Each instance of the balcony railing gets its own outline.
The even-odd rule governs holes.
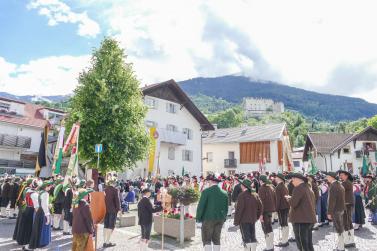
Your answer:
[[[22,161],[8,160],[4,159],[0,159],[0,167],[18,168],[31,168],[31,169],[35,168],[35,162],[33,161],[28,161],[26,160]]]
[[[157,131],[159,135],[159,138],[160,142],[168,143],[172,144],[181,145],[185,145],[187,140],[187,135],[182,132],[180,132],[172,131],[160,128],[158,128]]]
[[[0,134],[0,147],[5,147],[22,148],[29,149],[31,145],[31,138],[29,137],[20,136],[4,134]]]
[[[237,166],[237,159],[224,159],[224,167],[227,168],[236,168]]]

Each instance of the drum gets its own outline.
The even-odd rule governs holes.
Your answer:
[[[93,192],[89,195],[91,196],[90,204],[90,208],[94,224],[96,224],[101,223],[104,219],[106,213],[105,196],[104,192]]]

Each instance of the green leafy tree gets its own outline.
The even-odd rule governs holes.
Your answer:
[[[71,100],[71,107],[70,114],[67,123],[69,129],[75,121],[79,121],[81,126],[79,142],[79,148],[80,158],[90,162],[88,164],[95,168],[96,156],[94,149],[95,144],[103,143],[103,152],[100,159],[100,169],[102,172],[113,171],[118,171],[134,167],[137,161],[143,160],[146,156],[149,144],[149,138],[143,125],[146,112],[146,108],[143,103],[141,90],[139,88],[139,83],[132,69],[132,65],[124,62],[126,57],[123,49],[121,49],[117,41],[110,38],[104,38],[99,49],[94,50],[91,61],[90,67],[82,72],[79,76],[79,83]]]
[[[237,127],[241,125],[243,123],[244,119],[243,113],[241,108],[235,107],[237,108],[234,108],[228,109],[222,112],[212,115],[209,116],[209,121],[214,124],[217,124],[218,128],[226,128]]]
[[[368,125],[373,127],[377,129],[377,115],[376,115],[368,120]]]

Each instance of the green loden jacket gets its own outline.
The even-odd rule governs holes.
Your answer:
[[[197,209],[196,216],[196,221],[201,222],[209,220],[221,220],[225,221],[227,216],[228,206],[228,194],[216,185],[213,185],[202,192]]]

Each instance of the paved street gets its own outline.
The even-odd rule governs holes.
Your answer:
[[[140,230],[138,226],[133,227],[117,228],[112,238],[112,242],[117,243],[117,247],[105,249],[110,251],[123,250],[130,250],[137,251],[139,235]],[[364,228],[356,232],[356,237],[357,249],[347,249],[349,250],[372,251],[377,251],[377,226],[373,226],[368,223]],[[0,219],[0,251],[22,250],[11,238],[16,220]],[[334,234],[330,233],[331,227],[322,227],[319,231],[315,231],[313,235],[314,238],[315,250],[333,250],[334,246]],[[242,249],[240,232],[231,232],[227,231],[233,220],[229,219],[224,226],[222,234],[223,250],[238,250]],[[166,243],[164,250],[202,250],[201,243],[200,230],[198,227],[195,238],[186,243],[182,248],[175,239],[169,238],[165,238]],[[49,247],[41,250],[57,250],[61,251],[70,250],[71,244],[71,236],[62,236],[62,232],[53,232],[53,242]],[[150,250],[161,250],[161,236],[152,234],[152,239],[149,245]],[[261,228],[260,223],[257,223],[257,237],[259,243],[257,250],[263,250],[264,246],[263,234]],[[288,248],[281,249],[276,247],[275,250],[281,250],[292,251],[297,250],[296,246],[291,244]],[[100,226],[99,233],[99,238],[98,242],[100,248],[102,245],[102,226]],[[278,231],[277,224],[274,224],[275,242],[277,244],[278,236]]]

